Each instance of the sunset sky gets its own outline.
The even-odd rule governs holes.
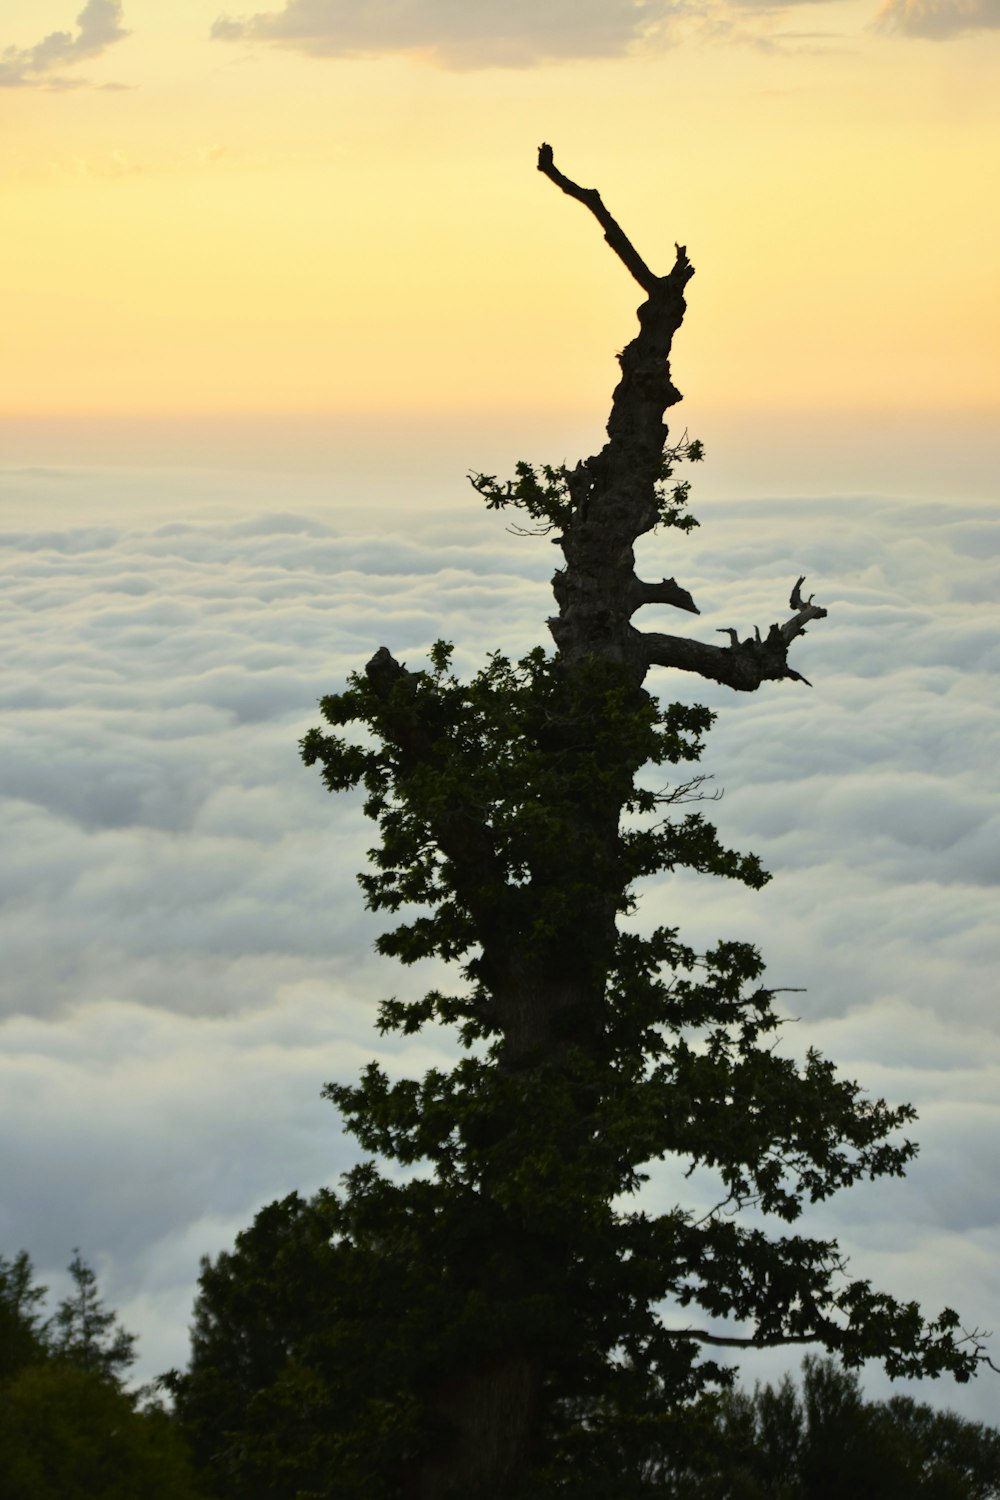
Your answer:
[[[681,383],[710,408],[984,413],[1000,396],[996,252],[999,239],[997,0],[839,0],[795,5],[644,0],[287,0],[283,11],[220,14],[220,0],[92,0],[76,17],[74,0],[7,0],[0,38],[0,146],[5,228],[0,253],[5,298],[1,405],[19,415],[266,413],[584,408],[605,391],[607,350],[617,347],[633,289],[597,236],[532,168],[537,143],[550,139],[565,171],[600,190],[654,264],[668,270],[675,239],[686,243],[697,268]]]
[[[359,1155],[319,1090],[377,1055],[395,1075],[447,1062],[455,1044],[438,1033],[399,1046],[373,1032],[375,999],[421,993],[443,978],[378,961],[355,878],[373,836],[350,799],[330,799],[297,757],[317,703],[384,643],[415,667],[438,636],[455,639],[462,670],[544,640],[554,548],[510,536],[469,491],[469,469],[507,474],[515,457],[571,461],[599,448],[616,366],[641,296],[587,215],[534,169],[542,140],[568,175],[598,189],[652,268],[667,272],[679,240],[696,266],[672,367],[685,399],[677,417],[707,444],[692,495],[700,531],[644,543],[643,571],[691,587],[704,615],[648,623],[708,639],[780,618],[800,572],[831,615],[796,646],[795,666],[811,680],[738,696],[673,673],[650,685],[719,710],[704,767],[727,790],[716,817],[724,842],[757,851],[776,878],[761,895],[669,878],[640,907],[699,945],[724,935],[760,943],[774,984],[795,988],[791,1047],[816,1045],[871,1091],[917,1104],[922,1154],[905,1182],[860,1189],[818,1209],[804,1229],[840,1236],[858,1276],[1000,1331],[1000,1027],[997,1007],[1000,810],[998,411],[1000,392],[999,0],[678,0],[274,0],[270,11],[198,0],[7,0],[0,11],[0,758],[0,1255],[27,1248],[54,1289],[76,1244],[139,1339],[145,1379],[183,1360],[199,1255],[225,1247],[269,1199],[332,1182]],[[1000,1379],[961,1389],[939,1382],[914,1393],[1000,1425]],[[711,1201],[712,1184],[665,1167],[649,1189],[662,1203]],[[782,1369],[777,1353],[758,1360],[748,1377]]]

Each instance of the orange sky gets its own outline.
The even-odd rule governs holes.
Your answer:
[[[81,0],[12,0],[0,22],[0,99],[0,155],[5,221],[0,253],[5,303],[0,405],[8,415],[150,415],[221,412],[582,410],[606,400],[611,354],[628,337],[638,293],[585,214],[533,171],[536,145],[550,139],[562,170],[600,191],[649,262],[668,270],[676,238],[686,242],[697,270],[674,366],[681,389],[718,408],[985,412],[998,397],[997,39],[984,0],[934,0],[939,13],[980,5],[982,24],[939,24],[931,37],[875,28],[873,7],[840,0],[761,11],[706,1],[703,12],[640,38],[624,0],[600,0],[625,28],[616,40],[587,32],[602,6],[578,0],[576,30],[559,32],[559,0],[517,6],[470,2],[481,32],[456,50],[435,0],[409,0],[417,36],[340,42],[330,17],[364,11],[359,0],[288,0],[327,22],[329,36],[269,38],[283,0],[240,37],[211,36],[220,0],[91,0],[75,20]],[[489,17],[507,13],[522,27],[497,68]],[[552,12],[550,32],[532,42],[530,14]],[[573,56],[600,47],[626,46],[623,56]]]

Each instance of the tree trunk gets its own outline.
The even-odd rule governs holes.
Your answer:
[[[472,1497],[481,1495],[492,1500],[514,1500],[535,1427],[542,1375],[537,1361],[522,1355],[511,1354],[464,1375],[443,1388],[433,1399],[432,1414],[440,1419],[451,1437],[443,1451],[425,1461],[415,1479],[415,1487],[408,1493],[407,1500],[454,1500],[455,1496]]]

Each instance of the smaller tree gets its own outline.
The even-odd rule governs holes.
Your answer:
[[[3,1500],[172,1500],[198,1500],[188,1453],[174,1422],[162,1407],[137,1405],[143,1393],[124,1389],[124,1374],[135,1358],[135,1339],[101,1303],[95,1275],[76,1250],[69,1268],[75,1286],[50,1319],[43,1319],[47,1288],[36,1284],[31,1259],[23,1250],[10,1261],[0,1255],[0,1495]]]
[[[25,1367],[14,1379],[0,1386],[0,1493],[4,1500],[141,1500],[198,1500],[190,1460],[175,1426],[164,1410],[137,1411],[129,1394],[97,1372],[51,1359]]]
[[[1000,1432],[899,1395],[886,1402],[865,1401],[857,1374],[829,1358],[805,1357],[800,1390],[787,1375],[776,1385],[757,1385],[752,1393],[732,1389],[703,1399],[692,1410],[692,1432],[700,1439],[680,1452],[674,1443],[649,1455],[633,1488],[661,1500],[845,1500],[987,1500],[1000,1498]]]
[[[34,1283],[34,1269],[27,1252],[21,1250],[11,1261],[0,1255],[0,1381],[12,1376],[21,1368],[42,1357],[46,1347],[41,1309],[47,1289]]]
[[[114,1384],[121,1386],[124,1373],[134,1362],[136,1338],[121,1326],[115,1314],[105,1309],[98,1293],[95,1272],[82,1260],[78,1247],[68,1268],[75,1288],[60,1304],[52,1320],[51,1351],[58,1358],[81,1369],[97,1374]]]
[[[419,1402],[415,1395],[400,1402],[400,1388],[416,1390],[428,1347],[447,1335],[443,1311],[447,1304],[447,1288],[436,1301],[428,1296],[426,1269],[405,1243],[376,1255],[348,1238],[349,1220],[337,1193],[322,1190],[308,1201],[295,1193],[262,1209],[252,1226],[238,1235],[235,1250],[202,1261],[189,1371],[162,1377],[203,1481],[218,1500],[295,1500],[302,1496],[336,1495],[339,1500],[387,1500],[399,1494],[401,1477],[412,1459]]]
[[[967,1420],[952,1411],[941,1412],[908,1396],[898,1395],[877,1407],[878,1413],[910,1460],[911,1471],[918,1485],[908,1493],[936,1500],[997,1500],[1000,1495],[1000,1429]]]

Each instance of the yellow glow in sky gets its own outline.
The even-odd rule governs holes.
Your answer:
[[[639,294],[586,215],[533,171],[536,145],[549,139],[565,172],[600,191],[650,264],[669,270],[675,240],[685,241],[697,269],[674,359],[677,382],[704,402],[739,408],[985,411],[998,400],[997,31],[958,23],[938,0],[934,36],[875,30],[874,8],[841,1],[765,10],[713,1],[685,27],[640,36],[626,0],[580,0],[571,34],[565,5],[470,2],[468,37],[447,30],[455,9],[433,1],[279,0],[240,36],[211,36],[219,0],[13,0],[0,23],[0,172],[4,204],[0,273],[5,305],[0,403],[8,415],[582,408],[606,398],[612,354],[629,335]],[[266,32],[307,12],[329,18],[329,36],[273,38]],[[606,35],[609,16],[628,34],[623,55],[581,55],[622,41]],[[370,29],[382,10],[410,30]],[[347,15],[356,29],[345,41],[332,22]],[[480,66],[500,52],[508,66]]]

